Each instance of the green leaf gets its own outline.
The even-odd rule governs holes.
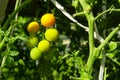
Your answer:
[[[1,56],[4,57],[7,53],[7,51],[3,51],[2,53],[1,51]]]
[[[7,66],[12,67],[14,64],[14,58],[10,56],[8,56],[6,60],[6,64]]]
[[[24,61],[21,59],[19,59],[18,63],[22,64],[20,65],[25,65]]]
[[[66,54],[61,58],[63,59],[67,58],[70,54]]]
[[[108,55],[111,59],[112,58],[116,55],[112,53],[107,53],[107,57]]]
[[[109,43],[110,52],[111,51],[112,51],[116,49],[117,47],[117,43],[112,41]]]
[[[80,51],[79,50],[73,53],[75,54],[73,55],[77,56],[78,55]]]
[[[19,55],[19,52],[17,51],[10,51],[10,56],[15,56]]]

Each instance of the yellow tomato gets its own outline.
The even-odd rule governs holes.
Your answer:
[[[49,41],[53,42],[57,40],[59,36],[59,34],[58,30],[53,28],[50,28],[46,30],[45,34],[45,38]]]
[[[41,24],[45,27],[52,27],[55,23],[55,19],[54,15],[50,13],[48,13],[44,14],[41,18]]]
[[[47,52],[48,51],[50,47],[50,43],[46,40],[43,40],[39,42],[38,47],[39,48],[41,52]]]
[[[38,32],[40,28],[39,24],[37,23],[39,22],[32,21],[34,22],[30,22],[27,27],[27,31],[32,34],[34,34]]]

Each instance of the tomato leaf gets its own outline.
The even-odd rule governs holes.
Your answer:
[[[111,51],[112,51],[116,49],[117,47],[117,43],[112,41],[109,43],[110,52]]]
[[[15,56],[19,55],[19,52],[17,51],[10,51],[10,56]]]
[[[12,67],[14,64],[14,58],[10,56],[8,56],[6,60],[6,64],[7,66]]]
[[[21,59],[19,59],[18,63],[22,65],[25,65],[24,61]]]

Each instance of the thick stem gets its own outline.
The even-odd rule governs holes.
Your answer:
[[[93,52],[89,54],[89,56],[87,62],[87,70],[89,75],[91,75],[93,67],[94,62],[97,57],[99,53],[99,50],[96,48],[94,48]]]
[[[87,63],[87,72],[90,76],[91,75],[92,69],[93,64],[95,59],[96,59],[96,52],[94,42],[94,17],[92,13],[91,11],[90,13],[90,5],[85,2],[85,0],[79,0],[81,5],[82,5],[84,12],[86,12],[86,14],[85,15],[88,21],[89,31],[89,49],[90,47],[89,55]]]
[[[89,42],[90,54],[92,54],[94,49],[94,27],[93,16],[89,14],[88,16],[87,14],[87,18],[89,27]]]

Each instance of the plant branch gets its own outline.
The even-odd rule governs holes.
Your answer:
[[[80,12],[73,14],[73,17],[81,15],[85,15],[85,12]]]
[[[100,44],[98,48],[100,51],[107,43],[114,35],[120,28],[120,25],[118,25],[106,38],[103,42],[103,43]]]
[[[76,20],[66,11],[62,5],[55,0],[51,0],[51,1],[63,14],[69,19],[78,25],[83,28],[88,32],[89,30],[89,28],[83,25]]]
[[[120,12],[120,9],[109,9],[104,11],[94,18],[94,22],[96,20],[101,16],[106,13],[110,11],[113,11]]]
[[[13,12],[10,16],[6,21],[3,26],[4,30],[5,29],[8,27],[10,20],[14,18],[18,11],[19,11],[31,2],[33,0],[26,0],[14,11]]]
[[[9,35],[12,28],[12,26],[10,26],[8,30],[7,30],[5,35],[3,39],[0,43],[0,50],[1,50],[8,36]]]

